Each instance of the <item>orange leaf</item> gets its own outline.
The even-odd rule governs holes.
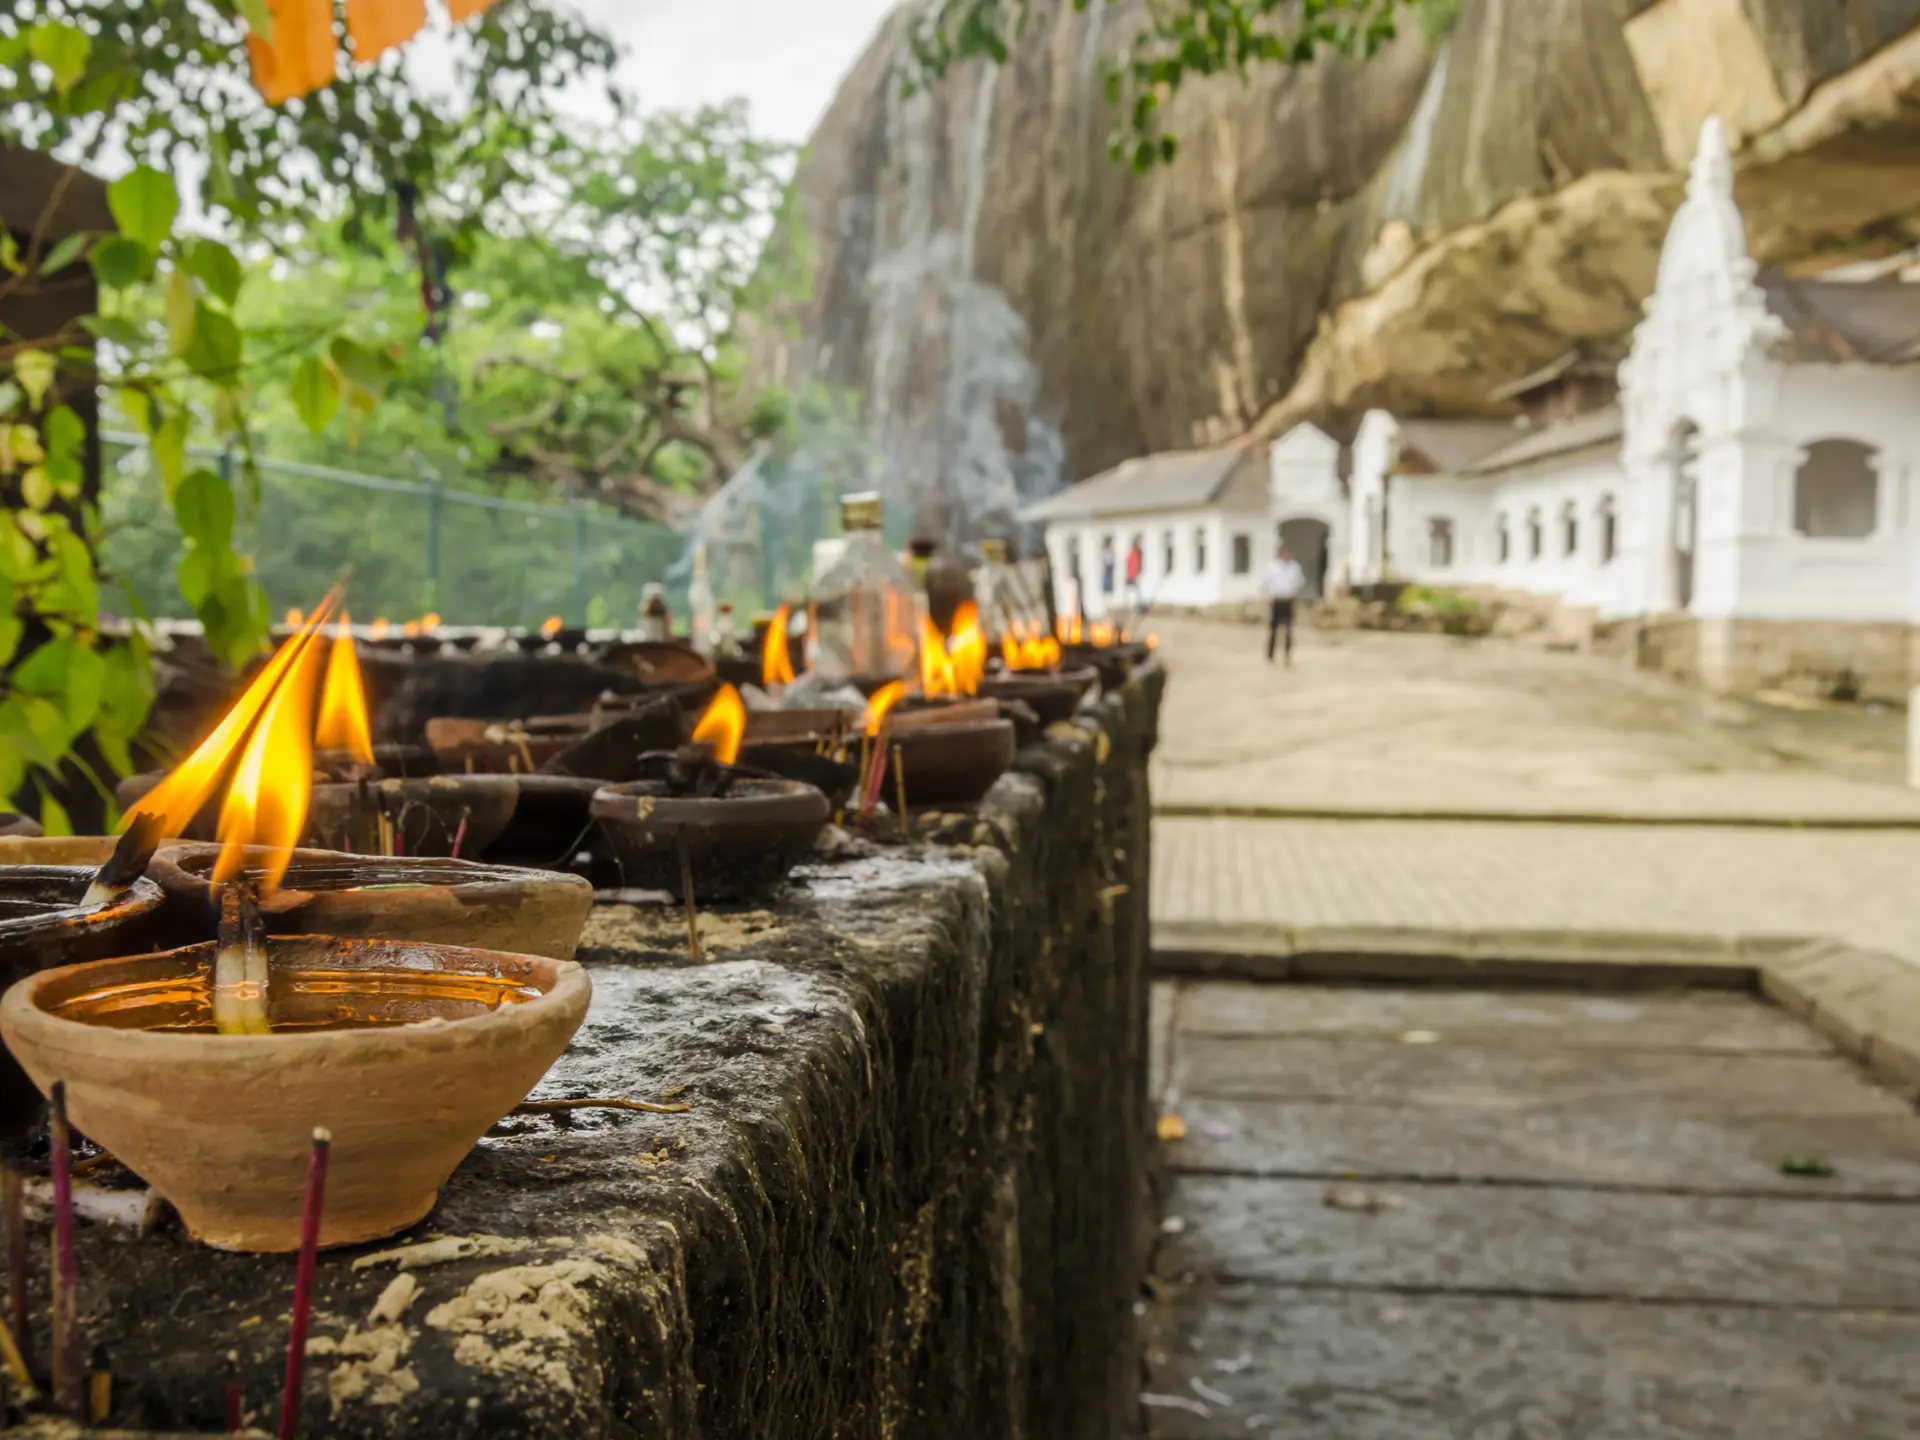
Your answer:
[[[479,14],[489,7],[493,0],[448,0],[448,7],[451,18],[456,24]]]
[[[271,46],[254,34],[247,37],[256,87],[270,105],[305,96],[331,83],[336,76],[335,39],[332,26],[332,0],[270,0],[273,42]]]
[[[405,43],[419,33],[426,23],[425,0],[347,0],[346,14],[347,32],[353,43],[354,59],[361,64],[370,64],[387,50]]]

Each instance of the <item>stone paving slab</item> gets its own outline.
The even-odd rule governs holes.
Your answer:
[[[1249,627],[1170,619],[1156,624],[1173,669],[1153,778],[1156,801],[1164,806],[1289,813],[1633,819],[1663,824],[1708,819],[1716,823],[1920,824],[1920,795],[1903,788],[1904,716],[1882,709],[1792,706],[1719,697],[1607,660],[1433,636],[1306,632],[1294,668],[1268,667],[1260,657],[1263,634]]]
[[[1397,991],[1365,987],[1294,987],[1223,981],[1183,988],[1178,1004],[1178,1025],[1183,1034],[1292,1036],[1325,1035],[1397,1039],[1408,1032],[1424,1032],[1447,1044],[1473,1044],[1497,1037],[1505,1044],[1544,1044],[1559,1048],[1595,1046],[1644,1050],[1782,1051],[1828,1053],[1832,1047],[1807,1026],[1741,995],[1694,992],[1652,1000],[1631,996],[1451,990]]]
[[[1164,1206],[1186,1226],[1161,1245],[1155,1273],[1182,1281],[1198,1276],[1319,1288],[1348,1288],[1840,1308],[1878,1308],[1920,1314],[1920,1209],[1900,1203],[1637,1193],[1579,1188],[1464,1184],[1350,1183],[1343,1185],[1237,1176],[1186,1176],[1175,1180]],[[1335,1208],[1328,1194],[1356,1197],[1378,1211]]]
[[[1516,1183],[1665,1188],[1710,1193],[1846,1196],[1892,1195],[1920,1200],[1920,1146],[1912,1113],[1889,1096],[1877,1113],[1775,1116],[1751,1110],[1736,1129],[1712,1115],[1669,1111],[1654,1097],[1638,1108],[1592,1113],[1575,1110],[1456,1109],[1185,1098],[1176,1103],[1189,1131],[1185,1140],[1167,1148],[1167,1164],[1176,1170],[1335,1178],[1347,1174],[1439,1180],[1467,1177]],[[1836,1171],[1830,1179],[1783,1176],[1780,1161],[1789,1156],[1822,1158]]]
[[[1149,1345],[1150,1395],[1180,1402],[1149,1407],[1158,1440],[1694,1440],[1909,1440],[1920,1431],[1920,1318],[1905,1314],[1821,1312],[1299,1291],[1274,1286],[1167,1287]]]
[[[1628,935],[1716,936],[1728,947],[1740,936],[1767,935],[1831,938],[1920,963],[1920,906],[1912,902],[1920,866],[1920,835],[1697,828],[1558,827],[1402,822],[1265,821],[1157,819],[1152,910],[1157,927],[1186,925],[1419,931],[1471,935],[1522,931]]]

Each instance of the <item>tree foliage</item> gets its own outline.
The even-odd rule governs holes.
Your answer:
[[[1187,79],[1225,74],[1244,75],[1260,64],[1305,65],[1325,53],[1365,59],[1393,38],[1404,15],[1417,15],[1430,38],[1452,21],[1461,0],[1165,0],[1151,8],[1150,17],[1107,76],[1106,96],[1119,113],[1109,142],[1112,155],[1143,171],[1174,159],[1178,141],[1163,125],[1163,104]],[[921,79],[934,80],[965,59],[984,58],[996,64],[1007,61],[1010,45],[1029,16],[1035,0],[934,0],[911,34],[912,49]],[[1075,11],[1123,0],[1070,0]]]

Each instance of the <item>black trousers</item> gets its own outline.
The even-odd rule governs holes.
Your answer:
[[[1277,641],[1284,630],[1285,656],[1290,660],[1293,642],[1294,601],[1290,599],[1276,599],[1271,602],[1267,657],[1271,661],[1274,657]]]

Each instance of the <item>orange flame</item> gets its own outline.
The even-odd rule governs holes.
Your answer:
[[[923,617],[921,623],[920,665],[922,693],[928,697],[975,695],[984,671],[988,651],[977,609],[971,602],[965,602],[956,610],[952,635],[944,637],[931,620]]]
[[[438,629],[442,622],[441,616],[436,612],[430,612],[421,618],[420,624],[423,632],[430,633]]]
[[[212,796],[228,764],[245,737],[293,667],[309,649],[316,633],[338,602],[338,589],[324,599],[301,631],[283,644],[217,727],[192,754],[128,813],[126,824],[138,815],[159,819],[163,835],[176,836],[183,831]]]
[[[969,696],[976,695],[986,667],[988,648],[976,604],[968,601],[956,608],[952,631],[947,641],[957,693]]]
[[[377,641],[386,638],[390,629],[390,623],[385,617],[379,617],[372,622],[369,628],[370,638]]]
[[[747,722],[745,707],[737,690],[731,685],[723,685],[694,728],[692,739],[696,744],[711,744],[718,762],[730,765],[737,762]]]
[[[790,656],[788,638],[789,606],[783,603],[777,609],[767,631],[762,654],[762,685],[770,691],[777,686],[791,684],[795,678]]]
[[[420,622],[411,620],[403,623],[402,634],[404,638],[417,638],[421,633],[421,627]]]
[[[244,870],[244,846],[264,846],[270,851],[261,874],[262,890],[270,893],[280,885],[304,827],[311,795],[313,757],[311,727],[318,654],[317,647],[307,644],[293,662],[254,729],[236,771],[221,813],[218,835],[223,847],[212,875],[215,884],[232,880]]]
[[[1027,626],[1017,640],[1011,634],[1003,638],[1002,655],[1008,669],[1018,671],[1048,670],[1057,666],[1061,658],[1060,643],[1051,636],[1037,633],[1039,627]]]
[[[357,760],[370,765],[374,761],[363,681],[348,617],[343,611],[340,626],[332,643],[315,735],[316,748],[348,753]]]
[[[297,630],[303,626],[305,618],[303,612],[297,607],[291,607],[285,612],[284,622],[287,628]]]
[[[556,615],[550,615],[540,622],[540,633],[550,640],[560,633],[560,627],[568,623]]]
[[[907,688],[905,682],[897,680],[883,685],[870,696],[862,713],[860,725],[864,734],[871,737],[878,734],[888,714],[904,696]]]
[[[1099,621],[1090,626],[1088,632],[1089,641],[1096,647],[1108,647],[1116,643],[1117,635],[1115,626],[1111,622]]]
[[[919,648],[921,691],[927,697],[953,696],[958,693],[954,668],[946,650],[945,639],[931,620],[923,617],[921,621],[921,639]]]
[[[1070,616],[1060,617],[1056,620],[1058,639],[1065,644],[1083,644],[1085,632],[1081,616],[1076,612]]]

